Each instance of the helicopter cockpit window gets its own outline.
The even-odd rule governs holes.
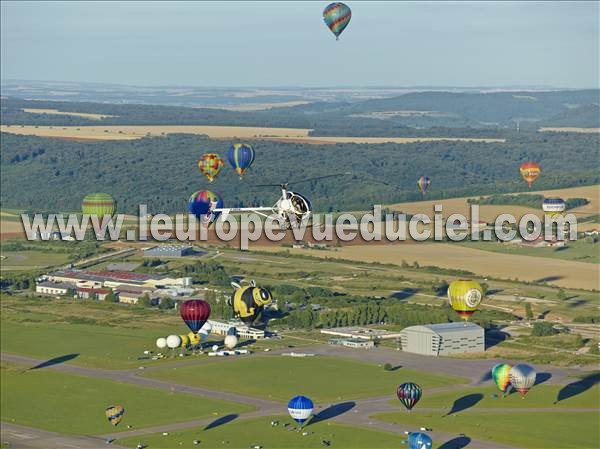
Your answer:
[[[301,198],[297,196],[293,196],[291,201],[294,208],[296,212],[303,214],[307,212],[307,209],[306,204]]]

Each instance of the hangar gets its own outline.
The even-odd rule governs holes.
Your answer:
[[[483,352],[485,350],[484,333],[484,329],[473,323],[454,322],[452,323],[445,323],[413,326],[402,329],[400,337],[403,351],[425,355],[435,356],[465,353]]]

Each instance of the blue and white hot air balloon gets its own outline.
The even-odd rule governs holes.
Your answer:
[[[410,432],[408,436],[408,449],[432,449],[432,439],[426,433],[418,432]]]
[[[302,426],[311,416],[313,411],[314,405],[312,401],[308,397],[302,396],[296,396],[289,401],[288,406],[288,411],[291,417]]]

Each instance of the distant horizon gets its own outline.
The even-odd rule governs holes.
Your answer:
[[[271,88],[280,89],[305,89],[309,90],[328,89],[426,89],[430,88],[437,89],[521,89],[544,90],[600,90],[600,84],[595,86],[567,86],[545,85],[522,84],[500,85],[445,85],[441,84],[437,85],[432,84],[414,85],[388,85],[384,84],[362,85],[358,84],[354,85],[264,85],[228,85],[160,84],[146,84],[138,83],[64,80],[33,79],[16,78],[1,78],[0,85],[11,82],[61,84],[88,85],[97,85],[127,87],[160,88],[185,88],[208,89],[267,89]]]

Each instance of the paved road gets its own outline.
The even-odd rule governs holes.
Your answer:
[[[480,384],[485,381],[489,367],[497,360],[477,360],[433,358],[399,352],[385,348],[370,350],[342,348],[325,345],[316,345],[311,347],[303,347],[302,352],[340,356],[378,364],[391,363],[402,367],[443,372],[467,378],[472,385]],[[243,419],[261,416],[281,415],[287,412],[285,404],[278,402],[222,391],[216,391],[199,387],[182,385],[140,376],[144,373],[137,369],[123,370],[108,370],[65,364],[59,364],[45,368],[78,375],[119,381],[152,388],[245,404],[254,407],[253,411],[240,414]],[[66,436],[31,428],[2,423],[2,441],[7,441],[12,444],[11,448],[77,448],[86,449],[99,447],[106,448],[105,440],[109,435],[94,437]],[[418,429],[371,419],[371,414],[398,411],[398,407],[394,407],[389,403],[392,396],[382,396],[353,400],[354,406],[345,412],[329,419],[337,422],[400,434]],[[206,418],[139,429],[134,429],[118,433],[119,438],[141,436],[152,433],[172,431],[195,427],[204,427],[215,418]],[[539,366],[535,368],[540,372],[548,372],[552,376],[549,381],[557,382],[564,381],[570,374],[577,374],[578,370],[567,370],[555,367]],[[27,366],[34,366],[44,361],[35,358],[4,353],[0,355],[3,361],[13,362]],[[511,447],[493,442],[472,440],[469,449],[503,449]],[[459,436],[435,431],[430,433],[437,441],[448,441]],[[445,391],[465,387],[463,385],[436,388],[430,391]],[[268,354],[255,354],[256,357],[273,356],[288,349],[273,351]],[[315,414],[326,408],[332,404],[316,404]],[[201,361],[183,361],[187,366]]]

